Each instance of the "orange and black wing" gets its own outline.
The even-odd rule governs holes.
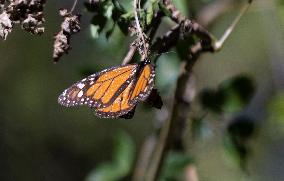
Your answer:
[[[111,69],[106,69],[98,73],[91,75],[83,80],[79,81],[66,90],[59,96],[58,101],[61,105],[68,107],[80,105],[86,105],[90,107],[100,108],[104,108],[109,106],[114,103],[114,102],[121,94],[123,92],[128,88],[137,70],[137,64],[130,64],[128,65],[120,66],[109,68]]]
[[[120,93],[118,97],[114,100],[112,104],[107,107],[95,109],[95,113],[98,117],[105,118],[116,118],[118,117],[126,114],[133,109],[136,105],[137,104],[131,104],[129,103],[129,99],[131,92],[131,90],[133,86],[133,82],[131,82],[126,88],[123,92]]]
[[[130,103],[134,104],[139,101],[143,101],[148,98],[154,86],[154,82],[155,74],[154,66],[150,64],[143,65],[143,68],[140,70],[139,75],[136,79],[135,85],[133,86],[130,97],[129,99]]]
[[[101,108],[97,108],[95,111],[96,115],[102,118],[115,118],[120,117],[126,114],[135,108],[138,102],[143,101],[149,96],[151,92],[154,85],[154,79],[155,75],[154,68],[151,64],[145,64],[145,62],[142,62],[138,65],[136,74],[131,81],[131,83],[127,85],[127,86],[116,98],[111,105]]]

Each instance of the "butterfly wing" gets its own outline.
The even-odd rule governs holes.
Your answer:
[[[130,98],[130,102],[133,104],[139,101],[144,101],[150,94],[154,86],[154,82],[155,74],[154,66],[150,64],[146,64],[140,72],[140,73],[136,81],[135,85],[132,90]]]
[[[116,97],[116,98],[112,104],[107,107],[102,108],[98,108],[95,110],[95,114],[99,117],[104,118],[116,118],[118,117],[126,114],[130,111],[135,107],[135,104],[129,104],[129,98],[131,93],[131,89],[133,86],[133,82],[131,82],[123,92],[122,91],[118,97]]]
[[[125,115],[129,112],[134,109],[139,101],[144,101],[150,94],[154,85],[154,76],[155,78],[154,66],[150,64],[150,61],[143,61],[138,64],[134,64],[119,66],[104,70],[98,73],[91,75],[83,80],[79,81],[66,90],[59,96],[58,101],[61,105],[68,107],[80,105],[86,105],[90,107],[94,107],[96,115],[102,118],[116,118]]]
[[[90,107],[100,108],[103,107],[107,107],[111,105],[121,94],[129,85],[133,78],[133,76],[137,70],[137,64],[130,64],[128,65],[120,66],[109,68],[111,69],[106,69],[98,73],[91,75],[86,78],[82,80],[77,82],[69,88],[67,89],[59,96],[58,101],[61,105],[68,107],[80,105],[86,105]]]
[[[128,84],[124,91],[119,94],[116,98],[112,104],[107,107],[99,108],[95,110],[95,114],[99,117],[104,118],[115,118],[120,117],[126,114],[135,108],[137,104],[139,101],[143,101],[149,96],[154,85],[154,79],[155,75],[154,68],[155,67],[150,64],[146,64],[148,65],[142,65],[141,71],[137,72],[138,76],[134,76],[130,84]]]

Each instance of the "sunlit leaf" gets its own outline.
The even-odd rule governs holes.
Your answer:
[[[99,31],[100,27],[97,25],[95,25],[91,24],[90,27],[90,31],[91,37],[95,39],[99,37]]]
[[[151,22],[154,15],[155,10],[158,6],[158,0],[151,0],[146,11],[146,23],[148,26]]]
[[[104,16],[109,19],[110,17],[111,19],[113,8],[114,10],[114,5],[110,2],[105,6],[105,9]]]

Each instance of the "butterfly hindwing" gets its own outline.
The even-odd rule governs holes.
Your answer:
[[[131,89],[133,86],[133,82],[131,82],[123,92],[122,91],[118,97],[116,97],[116,98],[112,104],[107,107],[103,108],[99,108],[95,110],[95,114],[99,117],[104,118],[115,118],[128,113],[130,111],[135,107],[135,104],[129,104],[129,98],[131,93]]]

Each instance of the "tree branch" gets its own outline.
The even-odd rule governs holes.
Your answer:
[[[137,49],[137,46],[135,44],[135,40],[130,46],[130,47],[125,57],[122,62],[122,66],[123,65],[130,63]]]
[[[178,79],[175,95],[174,103],[170,119],[165,122],[161,130],[159,139],[152,157],[152,161],[149,165],[146,177],[146,181],[152,181],[157,180],[164,160],[168,150],[172,148],[175,139],[180,141],[183,134],[184,125],[188,117],[189,108],[194,96],[194,83],[191,77],[192,69],[196,62],[203,53],[219,51],[225,41],[229,36],[239,20],[247,10],[252,1],[247,4],[226,31],[220,40],[216,41],[214,37],[205,29],[197,23],[184,18],[171,2],[170,0],[162,0],[165,6],[172,14],[171,19],[179,24],[176,26],[166,34],[158,39],[153,45],[154,50],[159,51],[166,51],[174,45],[179,38],[179,33],[183,33],[187,34],[196,35],[200,40],[196,44],[189,48],[189,53],[184,67]]]

